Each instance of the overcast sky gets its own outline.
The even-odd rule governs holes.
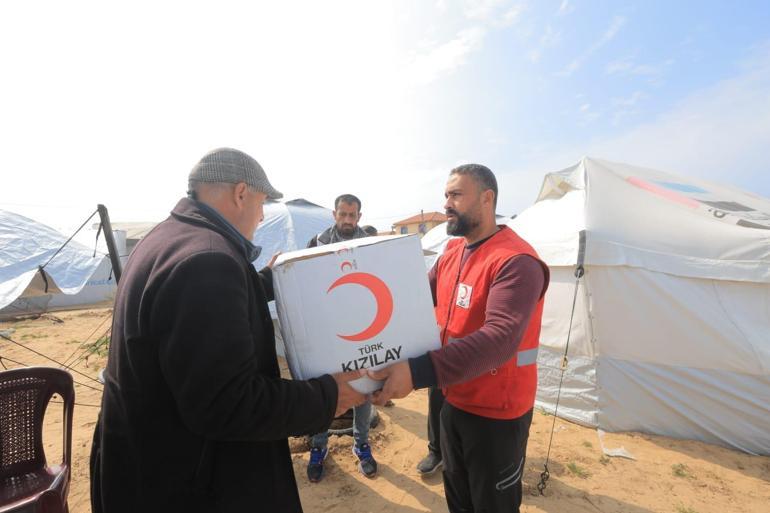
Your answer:
[[[352,192],[363,199],[364,220],[385,229],[394,220],[425,210],[441,210],[447,171],[459,163],[480,162],[495,170],[500,184],[499,212],[508,215],[524,210],[536,197],[544,173],[568,167],[584,155],[641,165],[729,184],[770,198],[770,2],[522,1],[264,2],[35,2],[0,3],[0,206],[61,227],[88,216],[99,202],[107,205],[115,221],[161,220],[185,191],[187,172],[206,151],[223,145],[239,148],[255,157],[287,199],[302,197],[328,207],[339,193]]]

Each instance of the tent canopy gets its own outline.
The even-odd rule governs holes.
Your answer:
[[[264,207],[264,219],[258,227],[252,240],[254,244],[263,247],[259,258],[253,263],[258,270],[268,263],[275,253],[292,251],[305,248],[308,242],[317,234],[331,226],[334,222],[332,210],[320,206],[304,199],[296,199],[283,202],[268,201]]]
[[[542,249],[541,255],[549,265],[572,265],[576,262],[579,230],[587,229],[585,262],[590,265],[627,266],[695,278],[770,283],[770,200],[742,191],[692,178],[686,178],[655,170],[584,157],[578,164],[559,172],[546,175],[536,203],[510,223],[522,236]]]
[[[54,293],[77,294],[86,284],[105,258],[104,253],[97,253],[94,257],[94,251],[74,241],[70,242],[62,248],[67,240],[66,236],[47,226],[20,215],[0,209],[0,308],[7,306],[18,298]],[[39,266],[44,266],[44,277],[40,274]]]

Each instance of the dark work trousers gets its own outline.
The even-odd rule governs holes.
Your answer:
[[[435,387],[430,387],[429,392],[428,428],[429,451],[441,457],[441,442],[440,419],[442,407],[444,403],[444,396],[441,388]]]
[[[441,411],[441,439],[444,467],[443,474],[445,491],[449,512],[454,513],[519,513],[522,497],[522,480],[529,430],[532,419],[532,410],[515,419],[501,420],[478,416],[461,410],[446,402]]]

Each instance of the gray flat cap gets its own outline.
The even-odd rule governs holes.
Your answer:
[[[245,183],[254,189],[264,193],[271,199],[283,198],[283,194],[274,188],[269,182],[263,169],[257,161],[245,153],[235,149],[227,148],[220,148],[207,153],[191,170],[188,180],[192,182],[225,183]]]

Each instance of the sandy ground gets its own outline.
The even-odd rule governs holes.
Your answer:
[[[606,447],[625,447],[637,460],[603,457],[596,431],[557,419],[550,465],[551,477],[544,496],[539,495],[536,488],[546,453],[553,417],[536,412],[531,430],[524,482],[524,512],[624,512],[629,513],[672,512],[677,513],[770,512],[770,457],[751,456],[713,445],[634,433],[606,434]],[[293,459],[304,508],[306,512],[447,512],[440,475],[422,479],[414,468],[426,451],[427,394],[421,391],[395,402],[393,407],[380,409],[381,422],[372,432],[371,441],[380,470],[377,478],[370,480],[358,473],[351,451],[352,438],[332,436],[325,480],[317,484],[310,484],[305,476],[307,442],[303,439],[291,439]],[[0,323],[0,330],[13,329],[11,337],[26,347],[20,347],[0,338],[0,356],[29,365],[56,365],[28,350],[33,349],[61,362],[79,351],[79,346],[96,330],[89,343],[103,333],[110,321],[97,328],[112,313],[107,309],[55,313],[53,317]],[[70,512],[90,513],[88,464],[91,439],[98,411],[100,391],[76,384],[73,447],[73,477],[69,498]],[[50,461],[59,460],[61,451],[61,406],[52,403],[46,417],[46,449]],[[93,355],[76,365],[75,381],[99,389],[98,385],[85,376],[95,377],[104,364],[104,356]],[[19,365],[3,360],[11,369]]]

